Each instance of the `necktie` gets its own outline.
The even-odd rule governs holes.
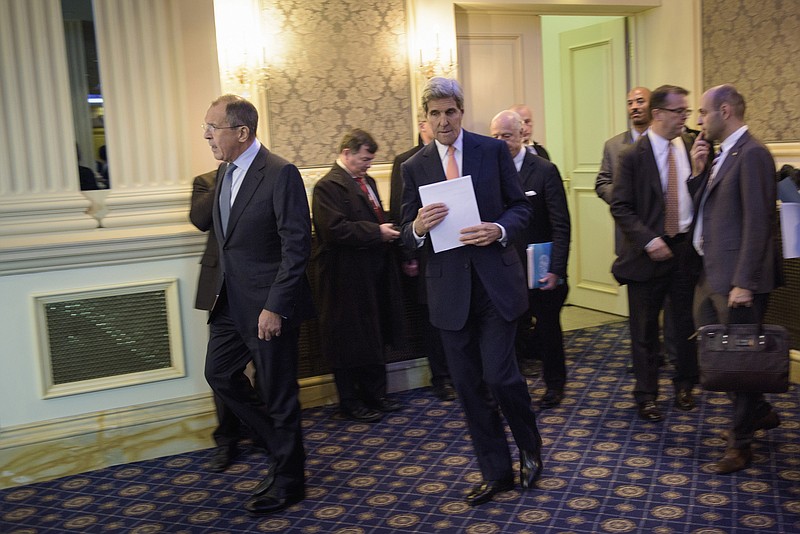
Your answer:
[[[362,191],[367,197],[371,204],[379,223],[383,224],[384,220],[383,212],[381,208],[378,204],[376,200],[368,189],[367,185],[363,177],[355,177],[355,179],[359,185]]]
[[[226,168],[220,192],[219,203],[221,220],[221,224],[224,238],[227,234],[227,227],[230,214],[231,202],[232,176],[236,166],[232,163]]]
[[[460,175],[457,163],[455,157],[455,147],[452,145],[448,145],[447,153],[446,178],[448,180],[456,178]]]
[[[679,215],[678,192],[678,176],[674,153],[673,146],[670,142],[668,146],[668,164],[665,221],[665,232],[667,236],[672,237],[676,235],[679,230]]]

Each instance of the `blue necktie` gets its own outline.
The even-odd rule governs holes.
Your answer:
[[[230,214],[231,202],[232,176],[236,166],[231,163],[226,169],[221,188],[219,200],[220,206],[221,224],[223,232],[223,237],[227,237],[227,227]]]

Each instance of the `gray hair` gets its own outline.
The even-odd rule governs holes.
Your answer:
[[[463,93],[460,85],[456,80],[442,77],[432,77],[426,83],[422,92],[422,105],[426,115],[428,111],[428,103],[432,100],[451,98],[455,100],[456,105],[459,110],[463,111],[463,107],[464,100]]]
[[[258,121],[258,113],[256,107],[249,101],[235,94],[226,94],[219,97],[212,102],[212,107],[223,103],[226,107],[226,119],[229,123],[229,126],[235,126],[242,125],[248,127],[251,138],[256,136]]]

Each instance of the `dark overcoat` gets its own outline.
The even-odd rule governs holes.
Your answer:
[[[318,271],[317,301],[320,312],[320,329],[322,350],[334,368],[343,368],[385,363],[384,345],[402,346],[403,336],[403,310],[397,265],[393,255],[395,245],[381,241],[380,224],[369,200],[352,177],[339,164],[334,164],[330,171],[315,184],[312,201],[312,216],[318,245],[314,260]],[[377,196],[378,191],[374,180],[367,175],[366,180]]]

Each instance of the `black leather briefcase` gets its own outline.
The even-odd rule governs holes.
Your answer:
[[[713,324],[700,327],[698,331],[698,362],[700,370],[700,381],[703,388],[710,391],[769,393],[787,392],[789,385],[789,337],[786,328],[777,325],[741,324]]]

